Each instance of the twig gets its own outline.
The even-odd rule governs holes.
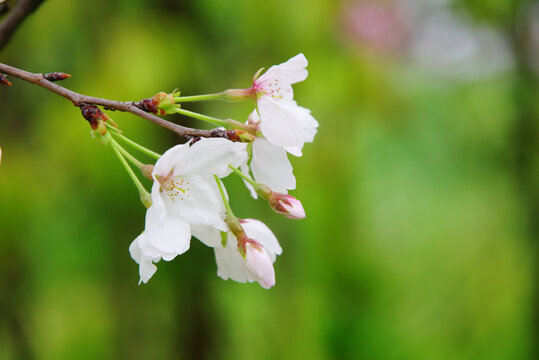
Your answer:
[[[35,11],[45,0],[19,0],[15,7],[13,8],[2,23],[0,23],[0,50],[6,45],[15,31],[28,15]]]
[[[43,74],[32,73],[4,64],[0,63],[0,73],[8,74],[14,77],[22,79],[51,91],[71,101],[75,106],[79,107],[82,105],[98,105],[102,106],[106,109],[123,111],[132,113],[174,132],[181,136],[219,137],[223,137],[235,141],[240,141],[233,130],[216,129],[208,130],[195,129],[183,126],[170,122],[136,107],[132,101],[124,102],[110,100],[83,95],[70,90],[50,81],[46,80]]]

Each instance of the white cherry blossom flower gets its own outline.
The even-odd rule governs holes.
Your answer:
[[[192,232],[200,227],[209,227],[224,231],[229,230],[224,221],[225,216],[224,209],[214,177],[226,177],[231,171],[229,165],[238,166],[246,160],[245,144],[235,143],[222,138],[201,139],[189,147],[189,144],[178,145],[168,150],[156,163],[152,175],[154,182],[151,193],[152,203],[147,212],[145,230],[132,244],[130,250],[132,257],[140,266],[141,281],[145,282],[156,272],[154,263],[161,259],[168,261],[189,249]]]
[[[281,254],[282,250],[275,236],[269,228],[263,223],[257,220],[251,219],[242,219],[241,223],[246,235],[250,240],[247,241],[245,248],[245,260],[241,255],[237,247],[237,238],[230,232],[227,234],[226,245],[220,244],[214,248],[217,266],[218,266],[218,276],[225,280],[230,279],[239,282],[250,282],[257,281],[263,287],[267,289],[271,287],[275,284],[275,275],[273,267],[277,255]]]
[[[286,62],[279,65],[274,65],[260,77],[254,80],[252,90],[256,93],[257,108],[261,118],[260,129],[262,133],[272,144],[283,147],[302,147],[305,142],[311,142],[314,137],[318,123],[310,114],[309,110],[297,105],[293,98],[292,84],[305,80],[308,74],[306,67],[308,63],[304,55],[300,53]]]

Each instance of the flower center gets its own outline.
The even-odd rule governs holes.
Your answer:
[[[179,177],[170,175],[162,178],[157,178],[161,186],[160,191],[162,191],[174,202],[179,199],[179,200],[183,200],[190,197],[189,191],[191,190],[189,186],[190,182]]]
[[[282,99],[283,95],[282,90],[279,84],[279,79],[265,79],[257,84],[256,89],[275,99]]]

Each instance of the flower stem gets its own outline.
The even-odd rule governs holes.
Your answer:
[[[231,169],[238,175],[245,180],[250,184],[255,187],[256,187],[256,185],[255,181],[238,169],[234,167],[231,165],[229,165],[230,170]]]
[[[118,148],[113,144],[112,148],[115,153],[122,164],[128,173],[136,187],[139,192],[140,198],[142,203],[148,208],[150,207],[152,203],[150,194],[148,192],[144,187],[129,165],[124,157]]]
[[[110,140],[113,146],[126,158],[138,168],[140,169],[145,165],[137,159],[130,153],[126,150],[115,140],[111,137]]]
[[[160,154],[153,151],[137,143],[121,134],[117,129],[111,126],[108,126],[109,130],[114,130],[110,132],[113,134],[123,141],[127,144],[147,155],[156,159],[158,159],[162,156]]]
[[[202,95],[186,96],[174,97],[174,101],[177,103],[184,102],[207,101],[212,100],[225,100],[225,96],[224,92],[219,92],[221,93],[207,94]]]
[[[177,113],[185,115],[194,118],[211,123],[215,125],[220,126],[227,128],[229,128],[229,127],[225,120],[220,119],[201,114],[187,110],[179,108],[175,110]]]
[[[227,198],[225,192],[224,188],[222,183],[217,175],[214,175],[215,180],[218,186],[220,194],[222,198],[226,211],[228,215],[234,216],[233,212],[230,206]]]

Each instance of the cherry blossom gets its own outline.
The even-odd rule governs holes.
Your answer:
[[[252,88],[256,95],[257,107],[261,119],[260,129],[265,138],[275,145],[285,147],[302,147],[304,143],[312,141],[318,124],[310,114],[309,110],[297,105],[293,98],[292,84],[305,80],[308,74],[306,67],[308,63],[304,55],[300,53],[286,62],[269,68],[263,75],[254,80]]]
[[[152,203],[146,214],[145,231],[132,244],[130,250],[132,258],[140,265],[141,280],[145,282],[156,272],[153,263],[161,259],[168,261],[188,250],[192,233],[202,227],[214,228],[226,232],[228,228],[224,221],[225,215],[224,207],[213,176],[226,177],[231,171],[229,165],[238,166],[246,160],[245,144],[235,143],[221,138],[201,139],[189,147],[189,144],[178,145],[168,150],[156,163],[152,175],[154,182],[151,193]]]

